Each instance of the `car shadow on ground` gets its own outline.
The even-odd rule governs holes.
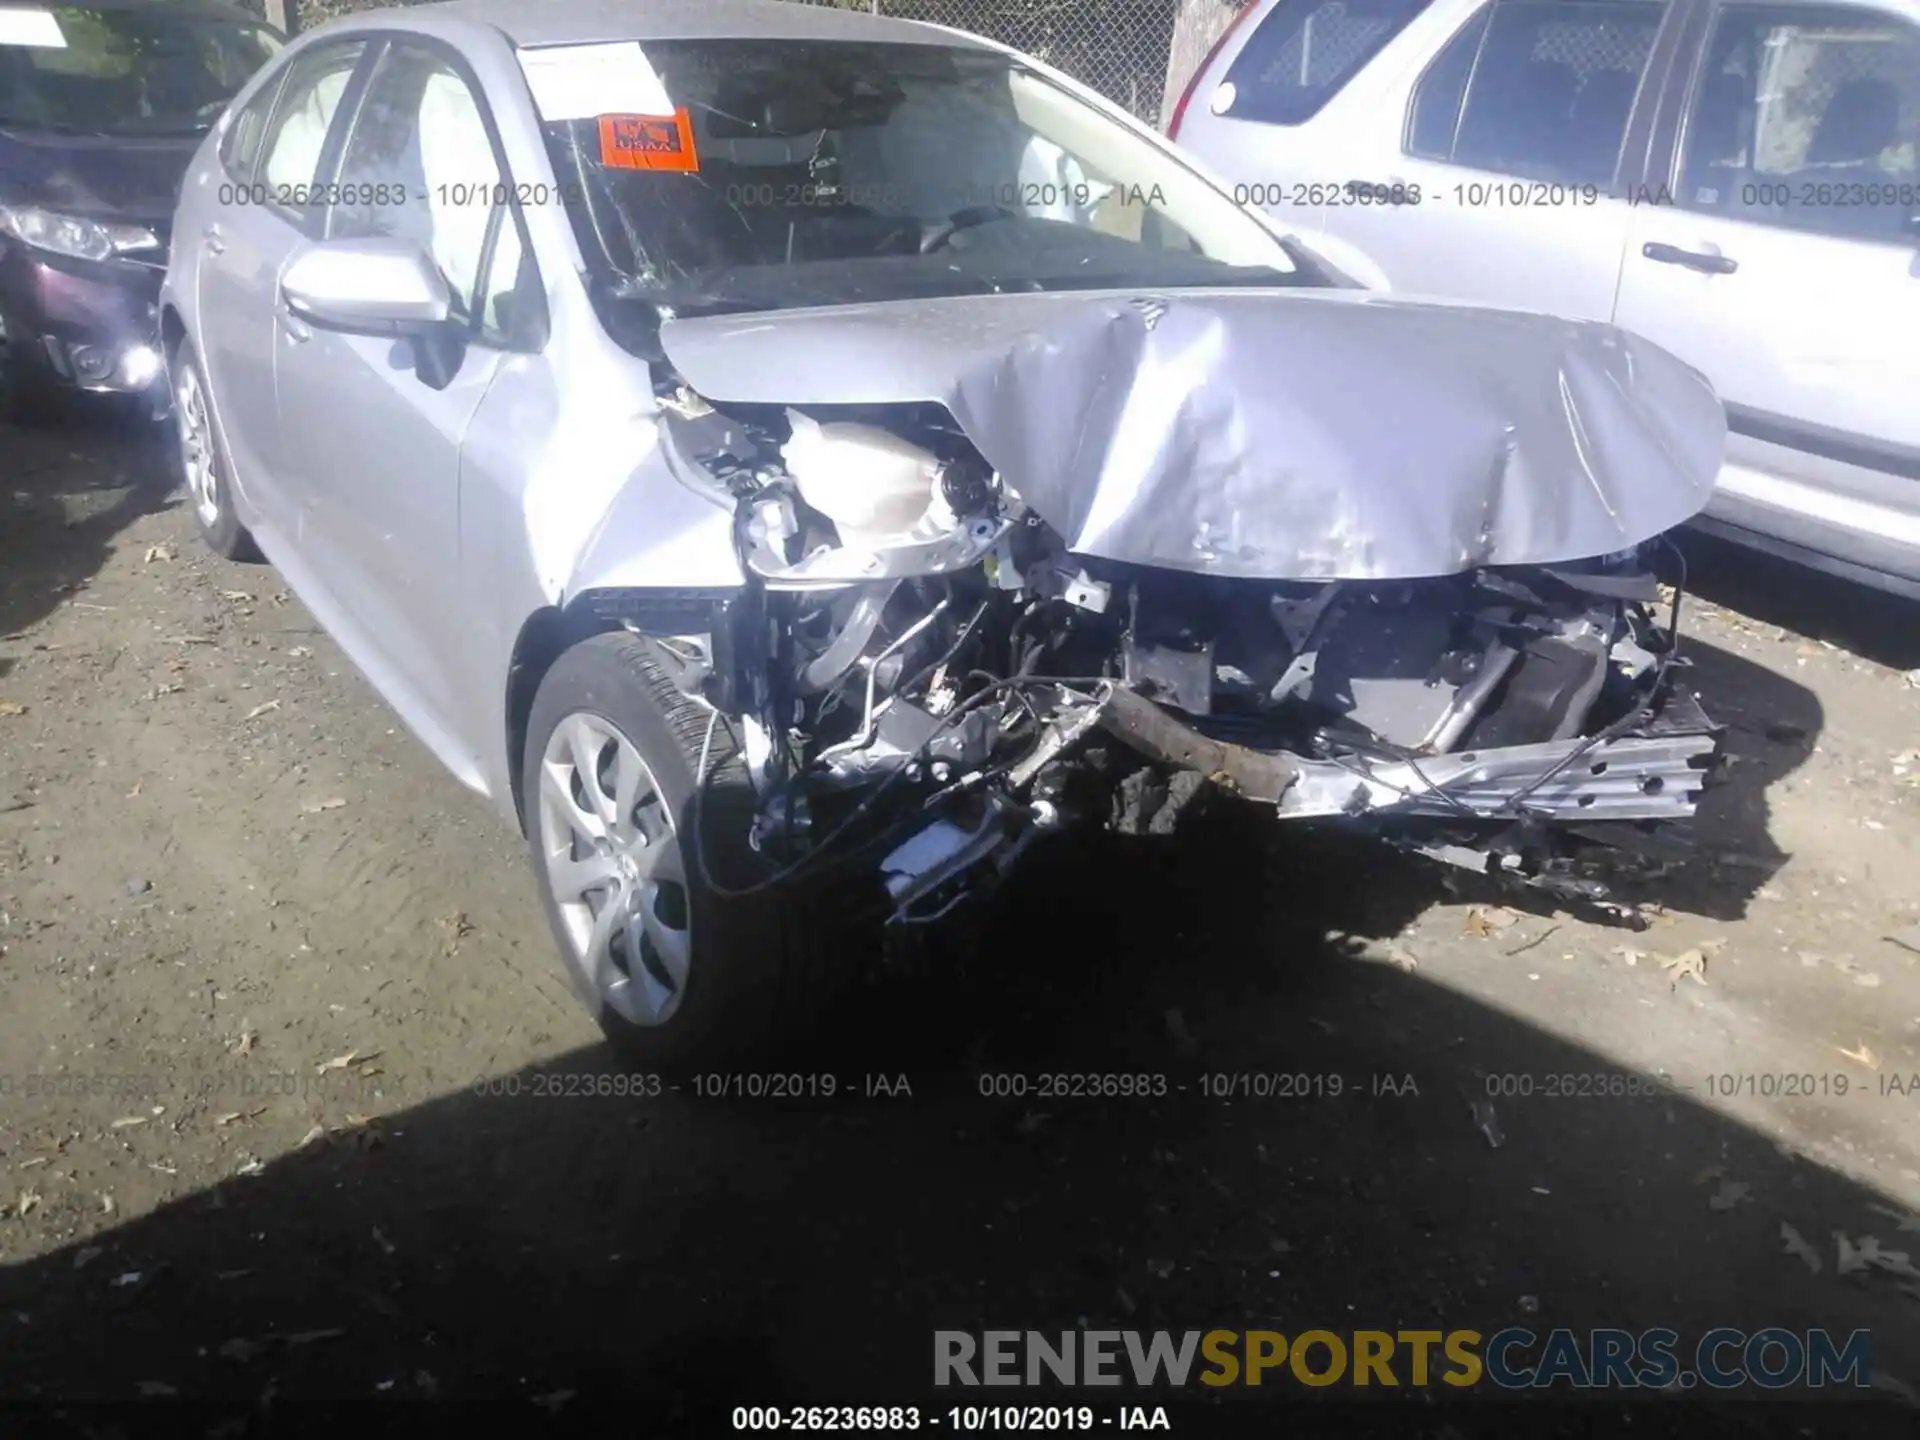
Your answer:
[[[1704,534],[1688,533],[1684,538],[1690,588],[1706,600],[1813,640],[1831,642],[1877,663],[1902,671],[1920,668],[1920,601],[1890,594]]]
[[[0,1270],[0,1398],[68,1401],[176,1394],[220,1418],[307,1417],[330,1400],[486,1403],[507,1424],[615,1405],[647,1434],[717,1434],[744,1404],[1010,1401],[1019,1391],[932,1392],[934,1329],[1446,1329],[1671,1327],[1683,1362],[1710,1328],[1867,1331],[1876,1373],[1920,1376],[1917,1308],[1882,1275],[1837,1275],[1830,1234],[1888,1233],[1884,1197],[1782,1149],[1676,1090],[1601,1082],[1586,1096],[1548,1097],[1544,1077],[1620,1075],[1613,1062],[1441,986],[1360,957],[1351,941],[1430,903],[1418,871],[1305,848],[1285,867],[1241,825],[1208,826],[1175,852],[1094,841],[1045,854],[997,898],[967,972],[867,992],[836,1026],[835,1064],[799,1077],[800,1101],[654,1091],[594,1048],[512,1076],[432,1076],[389,1054],[380,1077],[303,1078],[301,1102],[336,1129],[304,1148],[86,1240]],[[1771,1433],[1783,1414],[1753,1403],[1713,1412],[1660,1404],[1635,1412],[1635,1433]],[[52,1135],[36,1181],[47,1225],[71,1224],[95,1205]],[[1528,1435],[1611,1433],[1623,1396],[1602,1417],[1548,1405],[1527,1412]],[[1227,1406],[1355,1394],[1343,1385],[1312,1391],[1278,1372]],[[223,1095],[175,1108],[168,1122],[203,1134],[237,1104]],[[352,1124],[374,1086],[408,1103],[379,1122]],[[1783,1248],[1783,1224],[1824,1254],[1819,1272]],[[1796,1432],[1870,1434],[1863,1411]],[[1099,1097],[1104,1077],[1126,1077],[1139,1095]],[[1435,1433],[1418,1406],[1398,1433]],[[107,1143],[164,1143],[158,1126]],[[1882,1389],[1813,1397],[1885,1402]]]
[[[170,430],[125,407],[102,405],[76,406],[73,416],[62,423],[22,428],[0,420],[0,636],[14,636],[73,600],[107,561],[121,532],[143,517],[167,507],[178,480]],[[13,658],[0,654],[0,677],[13,668]]]
[[[1670,909],[1728,922],[1743,917],[1756,894],[1789,859],[1772,837],[1769,796],[1772,789],[1804,764],[1826,728],[1826,715],[1816,692],[1737,653],[1693,636],[1684,638],[1685,682],[1697,693],[1710,717],[1723,727],[1719,766],[1702,800],[1692,828],[1693,855],[1684,865],[1648,884],[1621,886],[1622,899],[1657,900]]]

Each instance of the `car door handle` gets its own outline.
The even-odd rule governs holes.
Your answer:
[[[1675,264],[1707,274],[1730,274],[1738,269],[1737,261],[1723,255],[1689,251],[1668,244],[1651,242],[1643,245],[1642,253],[1644,257],[1660,263]]]
[[[223,254],[226,249],[226,243],[218,225],[210,225],[203,232],[203,239],[206,247],[209,252],[216,255]]]

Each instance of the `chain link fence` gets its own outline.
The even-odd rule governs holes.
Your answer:
[[[1158,122],[1167,78],[1169,54],[1181,0],[791,0],[795,3],[830,5],[945,26],[986,36],[1040,59],[1097,90],[1150,123]]]
[[[1160,123],[1169,79],[1169,63],[1182,10],[1195,10],[1194,0],[788,0],[792,3],[825,5],[941,25],[983,35],[1043,60],[1109,97],[1149,123]],[[309,28],[333,17],[390,6],[394,0],[287,0],[300,28]],[[1201,0],[1198,8],[1230,16],[1236,0]],[[266,0],[245,0],[258,11]]]

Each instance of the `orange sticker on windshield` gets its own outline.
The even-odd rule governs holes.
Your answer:
[[[599,117],[601,162],[604,167],[696,173],[700,168],[689,113],[685,107],[678,107],[671,117],[608,115]]]

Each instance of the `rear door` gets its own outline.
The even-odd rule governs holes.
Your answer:
[[[1343,128],[1350,125],[1356,102],[1365,104],[1369,67],[1431,9],[1447,9],[1433,0],[1274,0],[1260,13],[1244,14],[1218,44],[1172,131],[1173,137],[1231,182],[1236,200],[1268,211],[1283,225],[1309,236],[1320,227],[1332,194],[1342,190],[1342,182],[1324,162]]]
[[[1358,181],[1354,195],[1328,209],[1325,227],[1378,264],[1394,291],[1436,295],[1601,321],[1611,318],[1640,169],[1630,137],[1648,132],[1659,80],[1677,44],[1678,17],[1666,0],[1495,0],[1470,14],[1445,43],[1407,67],[1371,118],[1332,136],[1321,163]]]
[[[1616,318],[1705,371],[1729,408],[1728,460],[1710,515],[1843,561],[1920,580],[1920,136],[1920,28],[1906,14],[1854,4],[1713,4],[1698,62],[1676,87],[1657,153],[1665,203],[1637,207],[1632,218]]]
[[[292,61],[277,89],[270,87],[239,113],[223,142],[224,174],[213,203],[195,208],[198,233],[173,236],[174,246],[199,246],[197,300],[202,360],[234,479],[257,523],[292,536],[298,533],[277,474],[284,457],[276,443],[277,406],[274,385],[274,315],[280,270],[314,223],[308,193],[316,177],[329,128],[365,46],[358,41],[314,47]]]

